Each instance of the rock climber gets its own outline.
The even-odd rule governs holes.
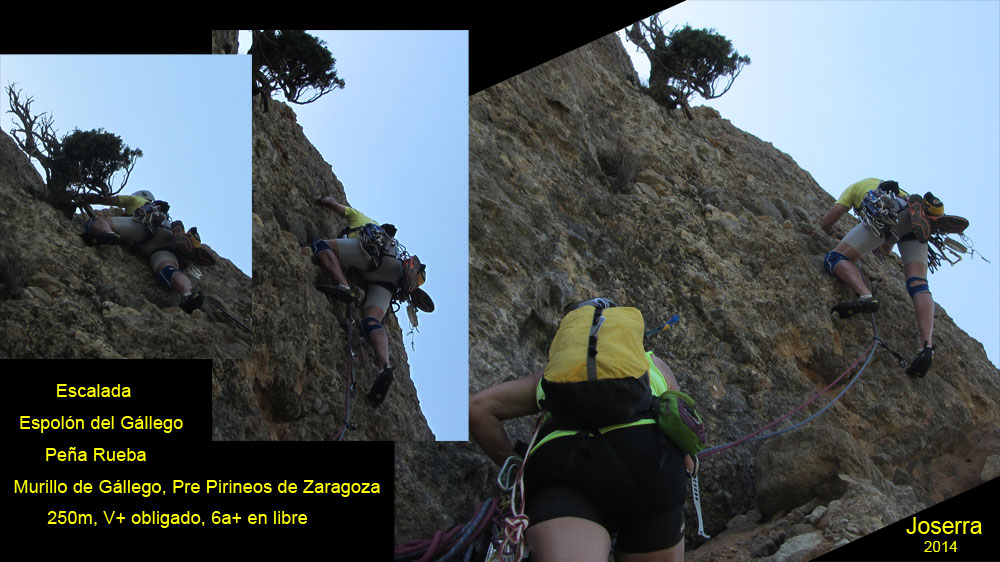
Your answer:
[[[859,313],[875,313],[879,308],[879,300],[866,285],[856,264],[859,258],[878,248],[887,253],[897,244],[902,258],[907,290],[913,302],[919,335],[919,348],[906,370],[908,375],[925,376],[931,366],[934,348],[932,341],[934,305],[927,279],[928,240],[932,233],[930,217],[943,215],[943,204],[929,192],[925,196],[909,195],[900,189],[897,181],[868,178],[850,185],[819,223],[824,232],[842,240],[833,250],[827,253],[824,261],[826,271],[842,281],[859,296],[856,300],[839,303],[832,309],[843,318]],[[853,208],[863,220],[842,237],[837,224],[838,219]]]
[[[183,225],[177,221],[182,232],[177,236],[166,221],[170,218],[165,214],[170,205],[156,199],[149,190],[140,190],[128,196],[114,196],[106,197],[91,193],[80,194],[75,202],[80,205],[96,204],[122,207],[128,216],[90,218],[85,224],[85,230],[82,236],[87,245],[130,243],[148,258],[153,272],[158,281],[181,296],[180,307],[189,314],[202,306],[205,297],[193,287],[190,279],[182,272],[177,253],[184,250],[179,248],[179,236],[183,235]],[[201,249],[196,255],[214,264],[214,259]]]
[[[550,419],[540,429],[536,446],[522,456],[528,457],[524,470],[525,513],[529,519],[526,537],[532,560],[543,562],[560,561],[575,562],[582,561],[605,562],[612,547],[612,535],[617,532],[614,555],[616,561],[683,561],[684,541],[685,468],[693,471],[694,463],[653,422],[642,420],[599,429],[595,431],[550,428]],[[470,432],[491,459],[499,465],[515,453],[502,424],[505,420],[538,413],[544,396],[541,384],[544,368],[532,375],[498,384],[470,396],[469,408]],[[656,394],[679,386],[669,367],[649,350],[646,354],[651,392]],[[567,311],[592,301],[585,301],[567,307]]]
[[[317,285],[317,288],[347,303],[352,302],[358,297],[351,288],[343,267],[355,268],[365,285],[365,299],[363,307],[362,333],[374,350],[380,370],[366,398],[376,407],[383,402],[393,381],[393,367],[389,361],[388,337],[381,323],[404,277],[402,255],[399,246],[395,239],[396,229],[393,224],[380,224],[356,209],[339,203],[334,197],[325,196],[315,199],[316,203],[346,218],[349,226],[340,234],[345,237],[334,239],[316,239],[310,244],[314,262],[332,277],[338,285]]]

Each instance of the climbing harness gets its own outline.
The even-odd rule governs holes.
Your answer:
[[[162,223],[171,220],[168,213],[169,205],[166,201],[150,201],[135,210],[133,214],[133,220],[142,224],[146,227],[150,234],[150,238],[155,234]]]
[[[402,261],[401,253],[405,255],[405,248],[391,235],[382,227],[374,223],[368,223],[355,228],[346,227],[339,233],[338,238],[344,238],[355,232],[362,252],[368,260],[369,264],[367,270],[374,271],[380,267],[384,256],[394,257]]]
[[[877,236],[883,237],[894,232],[897,220],[897,213],[904,207],[892,192],[879,189],[875,189],[868,192],[863,200],[858,214],[865,226]]]

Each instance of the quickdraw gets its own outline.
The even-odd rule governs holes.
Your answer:
[[[692,492],[692,496],[696,512],[698,523],[698,527],[697,532],[698,536],[706,540],[712,538],[705,532],[700,499],[700,487],[698,477],[699,459],[697,455],[692,455],[694,462],[694,471],[688,473],[691,480]]]
[[[377,224],[368,223],[356,228],[345,228],[338,236],[342,238],[353,232],[357,233],[361,250],[369,262],[368,271],[373,271],[381,267],[382,256],[390,256],[402,261],[408,256],[403,246],[399,244],[397,240]]]
[[[946,261],[953,266],[961,261],[963,254],[975,255],[977,252],[974,250],[972,240],[963,234],[959,234],[964,244],[939,233],[935,233],[928,241],[928,268],[932,273],[941,266],[942,260]],[[946,255],[946,251],[956,258],[954,261]],[[991,262],[979,253],[980,258],[989,263]]]
[[[894,232],[897,220],[896,214],[900,209],[900,205],[896,197],[891,192],[880,190],[871,190],[864,198],[858,215],[867,228],[877,236],[883,237]]]
[[[650,337],[659,333],[669,330],[672,326],[678,322],[679,317],[676,313],[672,317],[658,327],[645,331],[645,337]]]
[[[233,314],[225,308],[221,301],[211,295],[205,295],[205,300],[213,305],[218,311],[231,320],[244,330],[250,333],[253,333],[252,329],[240,320]],[[200,270],[198,270],[198,276],[200,279]]]
[[[155,234],[160,225],[166,221],[171,220],[168,213],[169,205],[167,202],[158,200],[148,202],[134,211],[132,219],[144,225],[151,234]]]

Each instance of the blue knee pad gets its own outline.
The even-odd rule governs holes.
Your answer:
[[[909,277],[906,282],[906,288],[911,298],[915,297],[918,294],[924,292],[929,292],[929,286],[927,279],[918,277]]]
[[[846,256],[836,251],[831,251],[826,254],[824,262],[825,270],[829,275],[834,275],[833,270],[836,265],[842,260],[846,260],[850,261]]]
[[[170,280],[174,274],[178,272],[178,268],[171,265],[167,265],[162,268],[157,274],[156,276],[159,281],[168,288],[171,288]]]
[[[371,344],[370,338],[370,334],[375,331],[384,329],[380,323],[376,318],[372,317],[365,317],[362,321],[362,328],[363,334],[366,340]]]
[[[321,251],[332,250],[328,244],[323,239],[319,238],[310,243],[310,247],[312,251],[314,256],[318,255]]]

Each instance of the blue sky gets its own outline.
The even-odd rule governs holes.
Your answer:
[[[986,259],[966,256],[955,267],[946,263],[928,278],[934,298],[963,330],[983,344],[993,365],[1000,364],[1000,232],[1000,2],[823,2],[687,1],[665,11],[661,16],[667,30],[686,23],[696,28],[713,28],[731,40],[735,49],[752,59],[726,95],[712,100],[693,99],[692,105],[710,105],[739,128],[791,155],[835,200],[848,185],[867,177],[894,179],[909,193],[934,192],[944,203],[946,212],[970,219],[969,236]],[[649,61],[630,43],[624,43],[642,79],[648,79]],[[914,337],[912,349],[899,350],[909,356],[918,348]]]
[[[203,241],[250,276],[251,272],[251,205],[250,100],[248,94],[249,58],[205,55],[152,56],[132,55],[1,55],[0,60],[0,124],[8,135],[13,125],[5,88],[12,81],[23,97],[35,98],[30,110],[35,114],[46,112],[54,117],[54,126],[60,137],[76,128],[86,130],[102,128],[120,136],[124,144],[143,151],[122,193],[127,194],[143,189],[170,203],[172,218],[182,220],[187,227],[197,226]]]
[[[324,40],[335,58],[337,73],[347,84],[309,105],[291,105],[303,130],[343,184],[349,203],[376,220],[396,224],[400,242],[427,265],[427,281],[423,288],[435,299],[436,312],[419,314],[419,333],[412,334],[415,349],[411,347],[405,307],[396,315],[403,330],[411,372],[423,412],[438,440],[468,440],[468,31],[318,31],[308,32]],[[245,53],[252,43],[248,32],[240,32],[240,53]]]

